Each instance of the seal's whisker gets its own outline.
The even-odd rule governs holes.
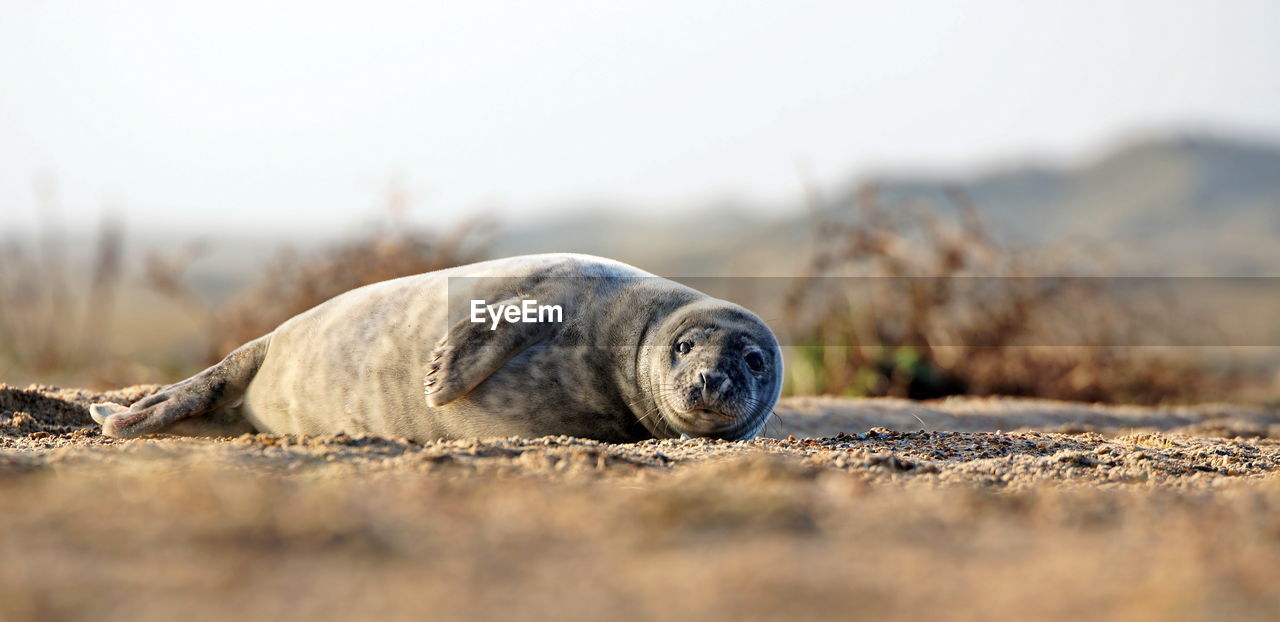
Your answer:
[[[661,408],[662,407],[658,406],[652,409],[651,409],[638,419],[638,422],[642,423],[651,416],[656,413],[660,412]]]

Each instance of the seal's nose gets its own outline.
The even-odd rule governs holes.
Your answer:
[[[719,399],[729,384],[729,378],[721,373],[713,371],[706,371],[698,373],[701,383],[701,393],[704,400],[708,403],[713,403],[719,400]]]

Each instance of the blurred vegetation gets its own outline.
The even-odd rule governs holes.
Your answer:
[[[934,398],[957,394],[1030,396],[1055,399],[1145,404],[1239,399],[1240,376],[1209,364],[1192,349],[1130,347],[1154,332],[1159,343],[1177,344],[1180,327],[1160,324],[1158,307],[1147,317],[1135,317],[1133,308],[1122,309],[1090,279],[1073,278],[1098,272],[1098,257],[1043,247],[1027,249],[999,243],[982,224],[976,207],[958,190],[947,195],[955,218],[934,206],[886,205],[869,185],[846,206],[824,206],[814,191],[810,254],[784,301],[778,329],[788,348],[787,393]],[[125,279],[122,226],[112,218],[102,221],[88,270],[69,270],[65,241],[54,222],[35,240],[12,240],[0,246],[0,382],[32,377],[43,382],[107,387],[179,380],[299,313],[345,291],[384,280],[486,259],[494,227],[481,219],[443,232],[417,228],[403,221],[404,201],[393,194],[389,220],[315,252],[282,251],[263,266],[257,281],[232,298],[212,303],[194,293],[183,273],[205,250],[198,244],[144,258],[141,282]],[[198,343],[172,344],[178,331],[159,332],[176,317],[190,325]],[[123,345],[156,342],[161,353],[145,357]],[[154,302],[137,302],[138,292],[149,292]]]
[[[1003,245],[989,235],[975,207],[958,189],[947,194],[956,216],[948,221],[935,206],[895,205],[891,210],[879,200],[875,186],[866,186],[847,210],[813,209],[812,250],[803,277],[797,279],[784,304],[787,327],[795,344],[789,364],[788,388],[792,393],[933,398],[956,394],[1025,396],[1097,402],[1162,403],[1228,398],[1234,381],[1231,373],[1212,369],[1182,349],[1132,347],[1154,332],[1161,343],[1178,344],[1178,327],[1161,325],[1156,307],[1149,317],[1135,317],[1133,308],[1120,309],[1099,279],[1082,278],[1098,260],[1042,248],[1034,251]],[[853,214],[848,221],[837,221],[831,214]]]
[[[123,229],[117,218],[109,212],[101,221],[92,253],[92,267],[88,274],[88,283],[83,286],[76,281],[77,271],[70,266],[69,242],[58,221],[57,181],[51,176],[40,176],[35,183],[35,191],[42,218],[39,233],[31,239],[8,237],[0,240],[0,370],[27,370],[38,376],[65,374],[69,370],[79,370],[94,364],[100,354],[103,337],[111,322],[111,311],[122,276]]]
[[[302,252],[285,247],[263,266],[258,279],[243,292],[224,301],[210,302],[195,291],[185,273],[208,249],[202,241],[193,241],[175,251],[147,253],[141,260],[141,278],[129,278],[124,259],[124,230],[116,216],[104,217],[86,267],[71,254],[72,240],[57,220],[56,184],[50,179],[36,182],[44,228],[33,240],[13,237],[0,241],[0,383],[32,378],[44,383],[104,387],[179,380],[218,360],[243,343],[267,333],[287,319],[345,291],[379,281],[451,267],[484,259],[493,222],[478,218],[444,231],[427,230],[406,221],[407,197],[397,185],[391,186],[386,211],[376,223],[318,251]],[[199,343],[180,343],[184,325],[194,324]],[[121,345],[162,341],[142,356],[139,349]]]
[[[221,303],[208,304],[188,286],[182,274],[203,250],[202,244],[192,243],[174,253],[146,255],[141,285],[178,305],[167,315],[179,315],[203,324],[201,352],[193,357],[172,353],[168,359],[141,364],[107,345],[109,333],[120,328],[112,310],[122,288],[121,229],[113,220],[104,223],[87,283],[74,279],[56,242],[34,249],[11,243],[0,249],[0,382],[14,382],[14,376],[34,377],[48,383],[75,383],[106,387],[142,382],[174,381],[222,358],[228,351],[271,330],[288,318],[345,291],[375,282],[482,260],[486,222],[472,221],[441,234],[407,227],[366,232],[316,252],[306,253],[283,249],[263,267],[260,279],[243,293]],[[146,326],[133,326],[127,339],[144,340],[152,338]]]

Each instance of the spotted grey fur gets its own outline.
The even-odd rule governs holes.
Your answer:
[[[249,429],[273,433],[368,433],[422,440],[506,436],[572,435],[616,442],[687,435],[745,439],[760,433],[781,388],[782,358],[776,339],[762,320],[741,307],[615,261],[586,255],[548,254],[501,259],[377,283],[342,294],[281,324],[276,330],[235,350],[217,365],[126,408],[111,404],[94,405],[90,411],[108,436],[131,437],[154,433],[236,433]],[[564,311],[563,323],[501,323],[496,328],[467,321],[471,299],[560,305]]]

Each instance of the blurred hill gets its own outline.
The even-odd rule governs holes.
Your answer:
[[[815,220],[838,222],[856,220],[861,200],[872,190],[878,204],[890,210],[933,210],[946,217],[955,217],[957,198],[972,204],[996,240],[1025,247],[1053,246],[1102,260],[1113,275],[1280,276],[1280,144],[1218,135],[1188,134],[1153,137],[1121,143],[1092,159],[1073,164],[1016,163],[959,175],[892,169],[862,176],[833,188],[809,188],[810,197],[786,204],[748,205],[726,202],[692,206],[681,213],[655,212],[641,205],[598,203],[549,211],[543,218],[499,223],[485,241],[489,256],[565,251],[609,256],[665,276],[793,276],[803,272]],[[263,267],[284,249],[301,254],[319,252],[362,231],[394,230],[396,225],[369,221],[330,237],[274,231],[151,231],[144,227],[125,226],[123,252],[126,273],[135,272],[149,256],[188,257],[181,274],[186,288],[206,305],[225,301],[261,278]],[[88,271],[96,232],[71,230],[62,232],[69,271]],[[0,241],[12,249],[34,251],[41,240],[0,232]]]
[[[920,200],[943,204],[945,187],[959,187],[981,210],[988,224],[1009,238],[1035,244],[1051,242],[1103,242],[1124,253],[1119,256],[1123,270],[1164,274],[1212,274],[1247,275],[1280,274],[1280,189],[1280,146],[1203,136],[1188,136],[1130,143],[1078,168],[1021,167],[1001,170],[967,179],[900,178],[883,181],[881,195],[903,201]]]
[[[1245,276],[1280,275],[1280,144],[1224,136],[1187,134],[1130,140],[1078,164],[1021,163],[962,174],[893,170],[858,177],[835,188],[815,188],[807,206],[800,198],[789,204],[749,206],[731,203],[695,205],[680,213],[655,213],[639,205],[599,203],[556,210],[539,219],[499,223],[489,246],[490,256],[565,251],[609,256],[665,276],[793,276],[802,270],[814,215],[836,222],[856,219],[859,197],[874,189],[877,202],[889,209],[934,210],[953,217],[956,196],[971,202],[996,239],[1023,246],[1053,245],[1104,258],[1116,275]],[[224,300],[260,277],[260,267],[284,246],[303,253],[323,248],[334,240],[264,231],[250,233],[210,232],[160,236],[142,231],[127,231],[126,262],[135,266],[146,253],[171,254],[197,239],[199,250],[183,276],[194,293],[207,302]],[[71,245],[73,249],[90,247],[87,239]]]
[[[828,221],[853,218],[859,195],[874,187],[878,201],[890,209],[906,207],[952,211],[954,196],[965,197],[977,207],[986,225],[1001,239],[1032,246],[1052,244],[1106,249],[1110,262],[1119,274],[1280,276],[1280,145],[1218,136],[1188,135],[1129,141],[1091,161],[1072,166],[1021,164],[969,175],[887,172],[862,178],[829,192],[814,205]],[[665,275],[795,274],[809,223],[809,215],[794,206],[779,206],[774,212],[788,215],[770,220],[730,206],[673,216],[648,216],[633,208],[601,206],[591,210],[578,210],[503,232],[496,241],[496,255],[552,251],[569,251],[608,255]]]

